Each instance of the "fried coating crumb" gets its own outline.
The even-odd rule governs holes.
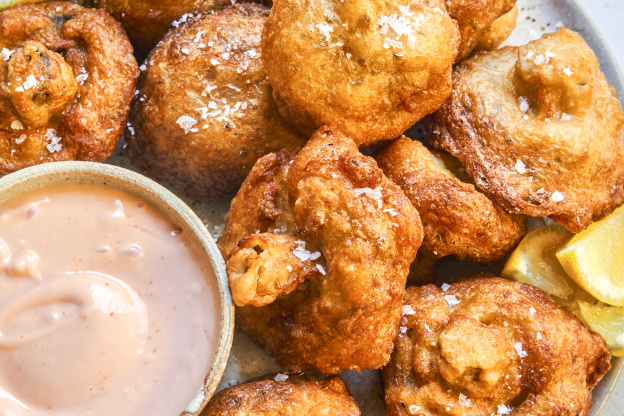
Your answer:
[[[156,179],[167,182],[183,193],[197,200],[211,201],[236,192],[258,158],[268,153],[285,148],[301,146],[306,142],[281,117],[272,98],[272,90],[265,74],[261,58],[260,37],[269,12],[268,8],[252,3],[235,5],[212,14],[193,17],[169,34],[152,52],[144,65],[137,96],[132,109],[127,136],[128,151],[133,164]]]
[[[479,40],[474,49],[474,51],[484,51],[496,49],[509,37],[515,28],[518,15],[518,8],[515,4],[511,10],[495,20],[490,28]]]
[[[448,151],[460,160],[477,185],[493,200],[512,213],[551,218],[574,232],[578,232],[612,212],[624,199],[624,113],[613,89],[599,70],[597,58],[581,37],[568,29],[563,28],[521,47],[508,47],[477,55],[455,67],[453,93],[437,112],[423,120],[430,142],[436,147]]]
[[[609,369],[610,356],[605,342],[600,336],[585,329],[577,318],[559,308],[546,294],[531,286],[498,278],[472,278],[450,285],[445,291],[431,285],[408,288],[403,309],[404,316],[390,364],[383,368],[386,408],[389,415],[448,416],[486,416],[512,413],[517,416],[540,415],[590,415],[592,389]]]
[[[23,168],[47,162],[77,160],[103,162],[112,154],[123,131],[139,72],[130,43],[122,27],[107,13],[64,2],[51,2],[43,4],[15,6],[0,13],[0,138],[0,176]]]
[[[468,57],[483,36],[490,31],[494,22],[502,16],[511,11],[517,0],[445,0],[446,6],[451,17],[457,22],[461,36],[461,41],[456,61],[456,63]]]
[[[265,156],[258,161],[233,201],[227,217],[225,229],[218,243],[230,270],[247,271],[262,270],[269,279],[268,285],[259,281],[263,274],[244,277],[253,285],[268,287],[276,300],[262,307],[244,306],[236,308],[236,323],[288,371],[315,371],[330,374],[345,370],[379,369],[388,359],[399,324],[401,303],[408,269],[422,240],[422,228],[417,212],[400,189],[385,177],[372,158],[362,155],[353,141],[332,128],[325,127],[318,130],[293,160],[294,152],[282,152]],[[276,247],[277,253],[273,254],[269,245],[265,245],[260,255],[254,257],[252,267],[241,264],[251,245],[244,239],[237,248],[236,243],[251,233],[261,240],[274,233],[292,236]],[[319,274],[302,278],[298,276],[297,261],[284,253],[294,238],[298,246],[292,250],[302,269],[316,268]],[[233,288],[244,294],[249,292],[234,282]],[[239,276],[230,274],[231,285]],[[292,267],[287,276],[281,268]]]
[[[283,416],[317,415],[336,416],[360,416],[360,411],[343,380],[338,376],[331,376],[321,380],[315,377],[293,374],[271,374],[218,392],[209,402],[203,414],[207,416],[239,416],[244,415]]]
[[[453,170],[457,171],[449,160],[451,156],[438,151],[431,152],[421,144],[406,137],[402,137],[381,150],[376,159],[385,175],[399,185],[419,212],[423,224],[425,237],[419,254],[432,258],[439,258],[454,254],[458,259],[484,263],[490,263],[500,260],[511,251],[525,234],[527,226],[527,217],[510,214],[475,189],[474,185],[460,180]],[[456,165],[460,163],[454,160]]]
[[[91,7],[103,8],[124,26],[139,56],[144,58],[165,35],[170,28],[178,26],[188,19],[190,15],[218,10],[235,3],[230,0],[131,0],[86,0],[85,3]],[[245,0],[239,0],[239,2],[245,2]]]
[[[275,99],[284,118],[309,135],[317,128],[325,124],[332,125],[354,139],[358,145],[396,138],[425,115],[435,111],[449,94],[451,83],[451,72],[459,41],[458,29],[448,15],[442,0],[399,0],[394,2],[366,0],[343,2],[339,0],[284,0],[274,4],[263,34],[263,60],[274,90]]]

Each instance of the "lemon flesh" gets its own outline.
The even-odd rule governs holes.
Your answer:
[[[624,306],[624,207],[620,207],[603,220],[594,223],[585,230],[575,236],[558,250],[556,255],[566,273],[580,286],[597,299],[608,304],[616,306]]]
[[[575,288],[569,284],[569,278],[557,259],[555,255],[556,251],[573,237],[572,233],[559,226],[550,226],[537,229],[527,234],[513,252],[504,267],[501,277],[535,286],[549,295],[565,300],[572,296]]]
[[[581,321],[592,330],[602,336],[608,344],[611,355],[620,356],[624,355],[624,307],[614,307],[603,303],[593,304],[579,300],[580,314]]]

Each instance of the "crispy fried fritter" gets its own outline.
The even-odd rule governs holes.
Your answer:
[[[449,152],[459,159],[478,186],[496,202],[511,212],[537,216],[547,216],[575,232],[581,231],[591,223],[607,215],[624,200],[624,113],[614,91],[607,83],[599,68],[596,56],[578,34],[564,28],[521,47],[508,47],[477,55],[455,67],[453,94],[437,112],[423,121],[432,144]]]
[[[386,408],[389,415],[447,416],[486,416],[512,413],[517,416],[590,415],[592,389],[610,367],[610,357],[605,341],[597,334],[589,332],[575,316],[562,310],[543,292],[531,286],[498,278],[472,278],[453,284],[444,292],[433,285],[407,288],[402,325],[390,363],[383,370]]]
[[[514,6],[511,10],[495,20],[488,31],[480,38],[473,51],[479,51],[492,50],[498,48],[511,34],[515,28],[518,14],[518,7],[514,5]]]
[[[186,20],[185,15],[222,9],[234,3],[230,0],[100,0],[85,0],[90,7],[104,8],[124,26],[139,56],[145,57],[151,50],[165,35],[170,28]],[[253,0],[241,0],[244,2]]]
[[[122,27],[107,12],[84,8],[67,2],[51,2],[43,4],[15,6],[0,13],[0,139],[0,175],[45,162],[73,160],[104,161],[112,154],[123,131],[139,71],[132,53],[132,47]]]
[[[285,119],[297,126],[302,131],[310,134],[324,123],[336,127],[360,144],[369,144],[386,139],[394,139],[425,115],[435,111],[448,95],[451,87],[451,67],[455,58],[459,37],[456,26],[447,14],[442,0],[409,0],[385,1],[359,0],[344,2],[337,0],[283,0],[274,4],[263,35],[263,59],[279,109]]]
[[[458,259],[484,263],[490,263],[502,259],[520,240],[525,234],[527,226],[527,217],[510,214],[476,190],[472,184],[463,182],[453,172],[453,166],[443,163],[452,156],[438,152],[431,152],[421,144],[406,137],[402,137],[381,150],[376,159],[384,174],[400,186],[420,214],[424,230],[424,241],[419,253],[431,258],[439,258],[449,255],[455,255]]]
[[[293,160],[287,152],[268,155],[258,161],[235,198],[226,220],[226,227],[218,243],[231,271],[264,272],[243,277],[254,286],[268,288],[256,294],[235,282],[230,288],[241,292],[244,299],[251,292],[253,302],[264,303],[263,294],[267,293],[276,300],[263,307],[247,306],[237,307],[236,323],[282,365],[288,371],[311,370],[329,374],[345,370],[378,369],[387,362],[398,327],[401,304],[408,269],[422,240],[422,228],[417,212],[399,188],[385,177],[372,158],[362,155],[353,141],[332,128],[324,127],[316,133]],[[275,255],[270,244],[261,243],[262,239],[277,233],[292,236],[275,242]],[[246,255],[238,256],[241,251],[250,254],[249,249],[258,252],[247,266]],[[236,242],[257,231],[259,240],[243,240],[237,248]],[[300,277],[301,270],[317,269],[318,273]],[[271,279],[268,284],[258,281],[264,277]],[[284,253],[291,249],[295,257]],[[231,281],[239,276],[230,274]]]
[[[232,416],[251,415],[274,416],[360,416],[360,411],[343,380],[338,376],[331,376],[324,379],[318,379],[314,377],[292,374],[288,375],[286,380],[278,381],[287,376],[283,374],[272,374],[220,391],[211,399],[202,415],[207,416]]]
[[[451,17],[457,22],[461,36],[461,41],[456,61],[457,63],[469,56],[479,41],[490,29],[495,20],[507,13],[514,7],[516,0],[445,0],[446,6]]]
[[[302,146],[306,140],[294,132],[280,116],[273,101],[271,86],[266,78],[261,58],[260,37],[270,9],[256,4],[239,4],[211,14],[189,18],[187,22],[168,34],[150,55],[139,83],[139,92],[132,109],[127,137],[129,155],[133,163],[151,176],[169,183],[182,192],[198,200],[214,200],[236,191],[258,158],[268,153],[287,147]]]

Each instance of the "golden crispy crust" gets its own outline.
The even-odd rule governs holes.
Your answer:
[[[453,93],[438,111],[423,121],[432,144],[449,152],[459,159],[478,186],[496,202],[511,212],[537,216],[547,216],[577,233],[594,221],[603,218],[622,202],[624,197],[624,114],[614,91],[607,83],[599,69],[596,57],[579,35],[564,28],[521,47],[508,47],[476,55],[455,68]]]
[[[480,38],[473,51],[483,51],[495,49],[511,35],[516,26],[516,22],[518,14],[518,8],[515,4],[511,10],[495,20],[488,31]]]
[[[576,317],[558,307],[546,294],[531,286],[498,278],[472,278],[454,284],[445,292],[431,285],[407,288],[402,325],[390,363],[383,370],[386,408],[389,415],[447,416],[491,416],[515,408],[512,414],[517,416],[590,415],[592,389],[610,367],[610,357],[605,341],[597,334],[589,332]]]
[[[248,230],[294,234],[303,244],[299,256],[313,260],[321,275],[300,285],[287,296],[276,296],[277,300],[263,307],[237,307],[237,322],[240,328],[268,351],[288,371],[311,370],[329,374],[345,370],[358,370],[379,368],[387,361],[398,326],[402,298],[409,266],[422,240],[422,228],[416,211],[399,188],[386,178],[371,158],[362,155],[354,142],[335,130],[324,126],[313,136],[291,164],[283,154],[267,156],[259,161],[233,201],[224,232],[218,243],[229,267],[242,247],[232,249],[233,242]],[[272,266],[267,262],[262,267],[267,268]]]
[[[517,0],[446,0],[445,1],[448,12],[453,19],[457,22],[461,36],[461,41],[456,61],[456,63],[468,57],[480,40],[490,29],[494,21],[508,12],[514,7]]]
[[[359,416],[361,413],[354,399],[351,395],[346,385],[339,376],[331,376],[324,379],[318,379],[314,377],[292,374],[284,381],[275,381],[276,375],[272,374],[220,391],[210,401],[202,414],[206,416],[239,416],[249,414],[267,416]]]
[[[294,132],[281,118],[272,99],[272,89],[266,77],[261,59],[260,36],[270,9],[254,4],[239,4],[208,15],[192,18],[169,34],[152,52],[146,62],[146,70],[140,78],[138,98],[133,105],[128,132],[128,151],[133,163],[151,176],[169,183],[182,192],[196,199],[208,201],[221,198],[236,191],[258,158],[266,154],[284,148],[304,145],[305,140]]]
[[[444,164],[444,160],[437,157],[419,142],[403,137],[393,142],[382,150],[375,158],[385,175],[399,185],[419,212],[423,225],[425,236],[419,253],[429,257],[438,258],[454,254],[458,259],[486,263],[494,262],[503,258],[520,240],[526,232],[527,217],[509,214],[475,189],[472,184],[462,182]]]
[[[42,4],[14,6],[0,13],[0,50],[4,51],[0,61],[0,175],[45,162],[73,160],[104,161],[112,154],[123,131],[139,71],[132,53],[132,47],[122,27],[104,11],[88,9],[66,2],[51,2]]]
[[[308,134],[324,124],[332,125],[354,139],[357,144],[370,144],[381,140],[396,138],[425,115],[435,111],[449,94],[451,83],[450,75],[459,40],[457,28],[446,12],[442,0],[411,0],[385,1],[361,0],[345,2],[338,0],[285,0],[274,4],[263,35],[263,58],[268,76],[274,88],[275,99],[284,118]],[[398,26],[401,33],[394,32]]]
[[[104,8],[123,25],[137,51],[138,56],[145,57],[165,35],[172,26],[173,22],[179,19],[184,20],[183,15],[210,11],[222,9],[232,4],[231,0],[120,0],[86,0],[86,4],[92,7]]]

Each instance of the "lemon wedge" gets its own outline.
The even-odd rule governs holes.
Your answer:
[[[535,286],[550,295],[566,301],[574,292],[574,288],[569,283],[569,278],[557,259],[555,255],[556,251],[573,237],[572,233],[562,227],[556,226],[549,226],[537,229],[527,234],[512,253],[504,267],[501,277]]]
[[[580,286],[597,299],[611,305],[618,306],[624,306],[624,207],[620,207],[603,220],[594,223],[585,230],[575,236],[558,250],[556,255],[566,273]]]
[[[578,304],[580,308],[580,319],[589,328],[603,337],[607,343],[611,354],[615,356],[624,356],[624,307],[614,307],[603,303],[593,304],[580,300],[579,299]]]

